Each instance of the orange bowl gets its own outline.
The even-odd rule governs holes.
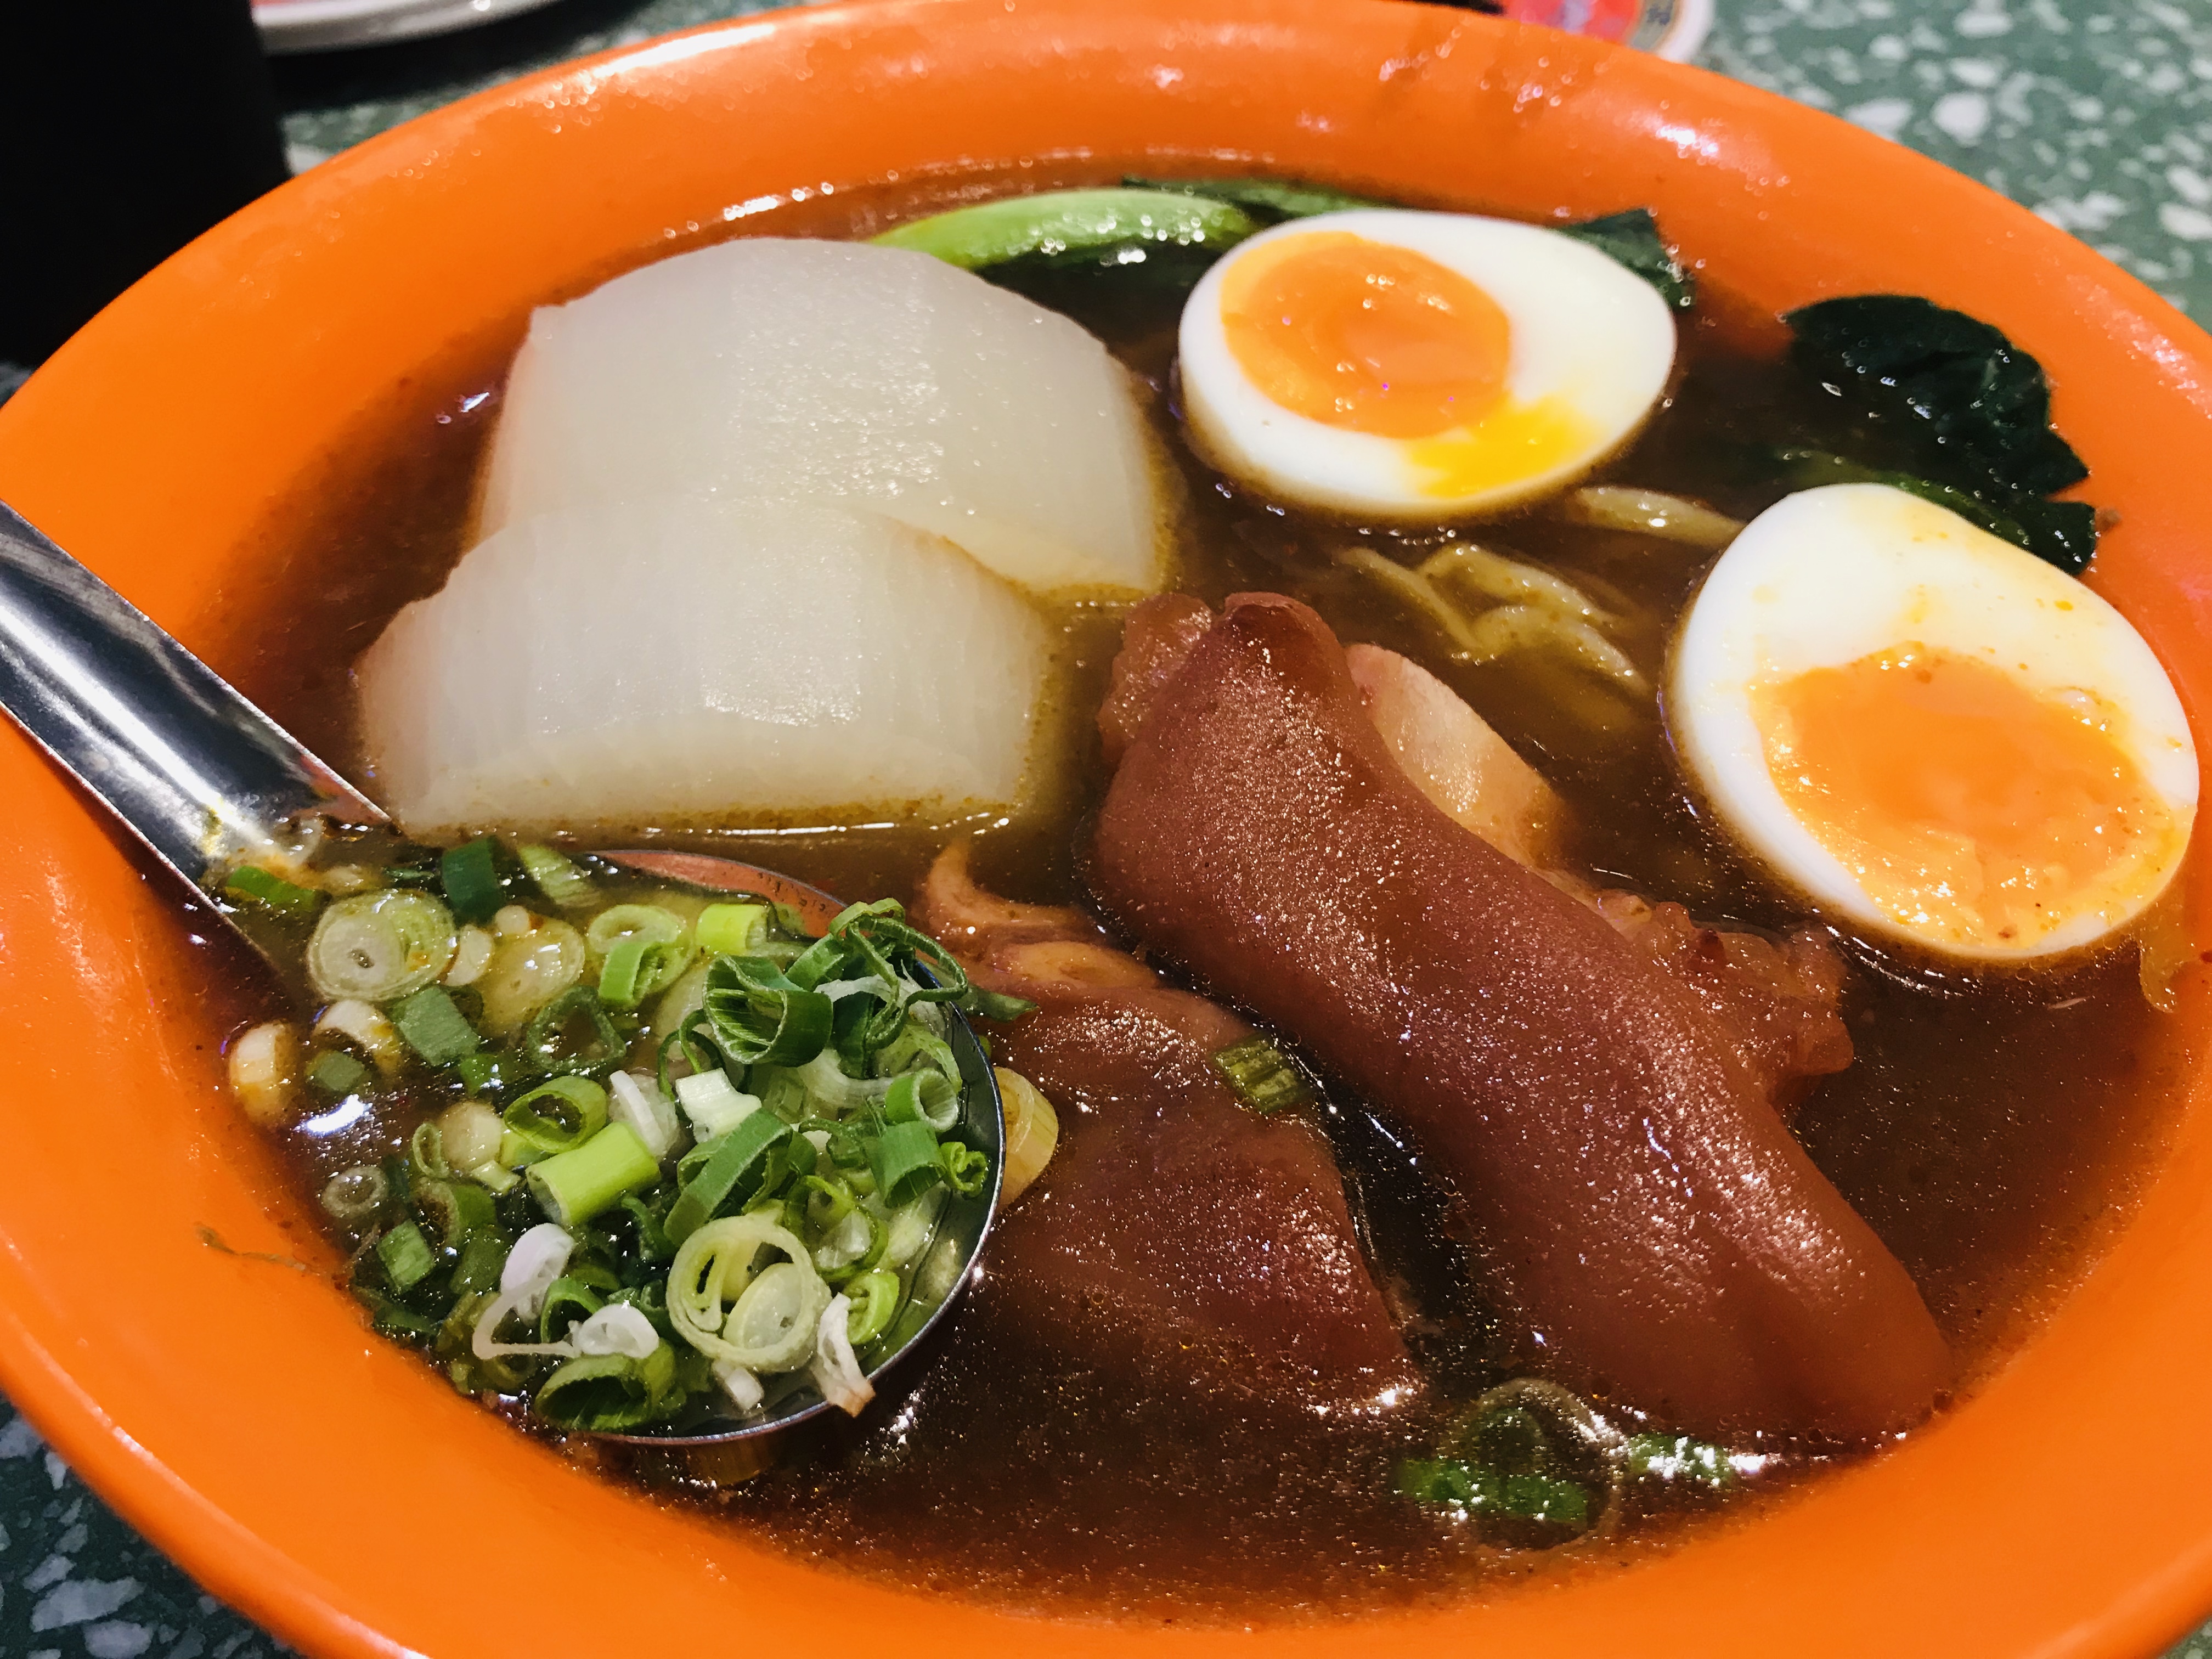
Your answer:
[[[1759,309],[1869,289],[1923,293],[1992,320],[2043,359],[2056,386],[2057,417],[2119,514],[2096,576],[2172,667],[2203,731],[2212,692],[2212,583],[2203,574],[2200,493],[2212,470],[2212,340],[2088,249],[1967,180],[1828,117],[1690,69],[1452,10],[1351,0],[891,0],[715,26],[526,78],[406,125],[315,169],[204,236],[109,307],[0,411],[0,494],[222,667],[280,556],[265,527],[395,394],[515,340],[530,306],[757,208],[762,229],[804,194],[931,169],[1087,156],[1182,168],[1247,167],[1536,214],[1652,205],[1688,254]],[[210,1227],[235,1251],[332,1260],[226,1098],[193,973],[169,947],[176,898],[26,744],[1,733],[0,989],[16,1034],[0,1060],[0,1384],[114,1505],[216,1592],[313,1654],[564,1654],[811,1648],[825,1608],[854,1652],[1250,1652],[1245,1632],[1071,1624],[831,1577],[584,1473],[455,1396],[412,1358],[377,1340],[326,1276],[203,1246]],[[2146,1199],[2103,1260],[1995,1381],[1899,1449],[1816,1485],[1771,1514],[1613,1574],[1482,1596],[1453,1611],[1285,1628],[1266,1636],[1270,1655],[1460,1652],[1617,1656],[2148,1655],[2212,1606],[2212,1112],[2192,1067],[2172,1146]],[[2212,1014],[2194,991],[2171,1024],[2181,1048],[2197,1047]],[[2190,903],[2212,908],[2212,860],[2197,862]]]

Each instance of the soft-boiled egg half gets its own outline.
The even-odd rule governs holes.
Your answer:
[[[1378,210],[1328,214],[1282,225],[1242,243],[1212,267],[1185,305],[1179,340],[1182,398],[1195,445],[1213,465],[1276,499],[1373,519],[1434,523],[1501,509],[1569,485],[1620,448],[1643,424],[1667,386],[1677,338],[1671,309],[1649,284],[1594,247],[1538,226],[1464,215]]]
[[[1844,484],[1792,495],[1751,522],[1711,569],[1689,612],[1671,670],[1668,716],[1682,757],[1711,805],[1759,858],[1820,903],[1875,931],[1967,959],[2025,960],[2084,947],[2138,917],[2167,887],[2188,846],[2199,788],[2196,750],[2178,694],[2147,643],[2110,605],[2077,580],[1936,505],[1882,484]]]

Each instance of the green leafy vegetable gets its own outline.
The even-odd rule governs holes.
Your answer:
[[[1868,466],[1829,453],[1813,449],[1782,448],[1761,452],[1765,459],[1778,475],[1799,490],[1834,483],[1880,482],[1951,510],[1981,528],[2071,574],[2079,575],[2093,557],[2097,540],[2095,508],[2087,503],[2021,496],[2002,509],[1969,492],[1905,472]]]
[[[1332,212],[1390,207],[1389,203],[1310,184],[1259,179],[1155,179],[1125,175],[1122,185],[1133,190],[1174,192],[1205,198],[1237,207],[1266,224]]]
[[[984,270],[1023,261],[1060,267],[1140,264],[1157,249],[1204,249],[1217,252],[1255,233],[1261,225],[1233,205],[1177,191],[1092,189],[1048,192],[980,204],[898,226],[872,239],[878,244],[920,251],[964,269]]]
[[[2084,504],[2043,499],[2087,478],[2087,468],[2051,424],[2049,386],[2039,363],[1990,324],[1914,295],[1872,295],[1826,300],[1786,314],[1794,335],[1791,359],[1802,370],[1863,411],[1905,458],[1899,471],[1929,482],[1917,495],[1943,486],[1980,502],[1983,514],[1967,517],[2072,574],[2085,568],[2095,546],[2094,511]]]
[[[1694,276],[1674,257],[1661,236],[1656,219],[1649,209],[1635,208],[1598,218],[1558,227],[1559,233],[1591,246],[1646,281],[1676,310],[1690,310],[1696,303]]]

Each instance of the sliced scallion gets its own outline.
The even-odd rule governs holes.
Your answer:
[[[516,850],[526,872],[548,900],[563,909],[584,908],[599,901],[599,889],[574,862],[550,847],[525,843]]]
[[[400,1000],[392,1010],[392,1021],[407,1044],[427,1062],[434,1066],[452,1064],[477,1051],[483,1046],[481,1037],[459,1011],[451,994],[439,985],[425,984]]]
[[[592,988],[576,984],[548,1003],[532,1017],[524,1034],[523,1050],[529,1058],[547,1070],[582,1072],[620,1059],[627,1046]],[[591,1036],[580,1046],[572,1044],[572,1024],[580,1018],[588,1023]]]
[[[513,1101],[500,1116],[504,1130],[525,1148],[541,1158],[568,1152],[596,1134],[608,1121],[608,1096],[605,1089],[588,1078],[573,1075],[555,1078]]]
[[[453,915],[463,922],[478,923],[488,921],[509,901],[498,867],[498,844],[495,837],[483,836],[446,851],[441,860],[441,882]]]
[[[737,1065],[800,1066],[821,1053],[831,1036],[834,1012],[831,1000],[799,984],[772,964],[757,957],[719,957],[709,968],[704,1007],[715,1039],[729,1060]]]
[[[844,1285],[843,1293],[850,1299],[849,1340],[855,1348],[863,1348],[888,1329],[897,1311],[902,1291],[897,1274],[880,1267],[860,1274]]]
[[[434,981],[450,963],[458,940],[453,916],[445,905],[424,892],[387,889],[339,900],[324,908],[307,950],[307,975],[317,994],[328,1000],[356,999],[371,1003],[387,1003]]]
[[[708,1221],[746,1176],[757,1168],[775,1146],[791,1136],[790,1127],[764,1110],[747,1115],[713,1144],[696,1172],[690,1176],[670,1210],[663,1226],[669,1241],[680,1248],[696,1231]]]
[[[435,1256],[419,1226],[410,1220],[390,1229],[377,1240],[376,1255],[390,1283],[401,1295],[406,1294],[435,1269]]]
[[[307,1081],[316,1089],[335,1098],[351,1095],[368,1085],[370,1076],[369,1069],[353,1055],[338,1049],[326,1049],[316,1054],[307,1067]]]
[[[617,1204],[623,1196],[652,1185],[659,1177],[659,1165],[630,1128],[623,1124],[610,1124],[580,1146],[529,1165],[526,1176],[542,1208],[556,1223],[566,1228],[579,1225]]]
[[[773,912],[766,903],[711,903],[701,913],[695,924],[695,938],[698,951],[709,955],[745,955],[765,938]]]
[[[381,1167],[369,1163],[343,1170],[331,1176],[323,1188],[319,1200],[326,1213],[343,1226],[359,1227],[373,1220],[382,1209],[390,1194],[390,1184]]]
[[[944,1176],[937,1134],[926,1121],[915,1121],[886,1125],[876,1142],[872,1162],[877,1188],[885,1204],[895,1209],[910,1203]]]
[[[303,920],[313,916],[327,899],[325,892],[295,884],[253,865],[243,865],[231,871],[225,880],[225,895],[259,906],[276,914]]]
[[[1310,1102],[1313,1092],[1303,1076],[1274,1044],[1263,1036],[1255,1036],[1218,1051],[1211,1057],[1212,1065],[1246,1107],[1264,1115]]]

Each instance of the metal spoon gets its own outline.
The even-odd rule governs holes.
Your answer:
[[[197,895],[209,897],[208,881],[238,850],[277,840],[311,816],[358,830],[398,831],[388,816],[74,557],[0,502],[0,707],[51,757],[94,793]],[[989,1060],[963,1017],[951,1010],[951,1041],[965,1085],[961,1124],[968,1141],[990,1156],[993,1175],[986,1194],[949,1199],[915,1273],[915,1295],[927,1313],[904,1342],[869,1370],[878,1376],[921,1342],[966,1281],[997,1209],[1002,1163],[1003,1111]],[[688,854],[617,851],[598,855],[660,878],[719,890],[752,890],[787,896],[817,916],[837,901],[787,877],[733,860]],[[699,1448],[774,1432],[830,1409],[810,1386],[745,1419],[714,1419],[674,1430],[606,1437],[639,1443]],[[297,993],[300,972],[219,903],[225,922]]]

